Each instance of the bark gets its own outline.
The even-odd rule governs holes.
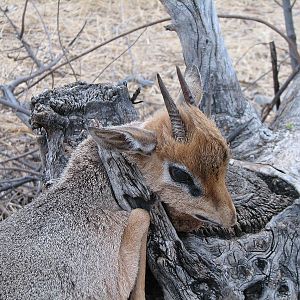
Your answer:
[[[127,88],[126,83],[116,86],[104,84],[87,84],[82,82],[79,82],[56,89],[47,91],[38,96],[32,98],[32,113],[30,122],[33,129],[39,129],[41,132],[39,139],[41,154],[44,170],[44,182],[52,182],[59,176],[66,165],[69,157],[72,151],[87,135],[86,129],[91,120],[97,120],[102,126],[117,125],[130,122],[136,120],[138,116],[131,103]]]
[[[293,17],[292,10],[292,5],[290,1],[291,0],[283,0],[282,2],[282,6],[284,14],[285,23],[286,31],[287,35],[292,42],[294,43],[295,47],[296,48],[294,48],[289,45],[289,51],[291,63],[292,70],[295,70],[299,63],[298,63],[297,59],[297,55],[295,52],[297,49],[296,33],[295,33]]]

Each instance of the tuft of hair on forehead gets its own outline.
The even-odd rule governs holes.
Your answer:
[[[208,119],[197,107],[185,104],[178,106],[187,134],[187,141],[183,143],[177,141],[173,138],[171,124],[167,112],[163,111],[157,114],[145,123],[145,128],[156,131],[157,137],[157,142],[156,153],[161,159],[182,164],[186,166],[193,173],[202,177],[217,176],[220,171],[224,173],[229,156],[229,150],[226,142],[214,122]]]

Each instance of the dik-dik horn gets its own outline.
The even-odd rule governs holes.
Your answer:
[[[215,124],[210,120],[199,110],[198,105],[201,98],[200,91],[193,95],[183,76],[177,67],[177,73],[185,101],[177,107],[165,86],[160,76],[158,75],[158,83],[167,109],[157,113],[151,118],[142,123],[133,123],[122,126],[107,128],[90,128],[91,134],[101,147],[118,150],[127,153],[128,159],[136,163],[144,176],[149,187],[161,197],[176,228],[182,231],[187,231],[195,229],[203,224],[203,222],[216,224],[226,227],[236,224],[236,211],[225,183],[225,179],[229,156],[229,150],[226,142]]]

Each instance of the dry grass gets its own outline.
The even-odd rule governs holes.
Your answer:
[[[69,49],[68,56],[71,57],[95,45],[136,26],[168,16],[158,0],[147,1],[143,0],[97,1],[90,0],[68,1],[62,0],[60,14],[60,31],[63,44],[67,45],[77,33],[85,22],[87,22],[84,30],[74,45]],[[255,84],[250,85],[261,75],[270,70],[271,66],[268,42],[274,40],[277,46],[278,60],[284,60],[287,56],[287,46],[285,41],[277,34],[263,25],[254,22],[230,19],[221,19],[221,25],[224,38],[241,83],[243,88],[248,88],[245,92],[250,101],[257,93],[272,97],[273,93],[272,78],[271,72]],[[95,82],[116,82],[129,76],[140,77],[153,81],[157,72],[161,73],[171,91],[175,93],[178,88],[175,78],[175,65],[183,66],[183,60],[179,40],[174,32],[165,31],[162,23],[147,29],[132,48],[111,65]],[[58,40],[56,24],[57,8],[57,1],[40,1],[29,1],[26,19],[25,38],[33,45],[38,57],[41,61],[46,62],[54,55],[59,54],[61,50]],[[32,61],[26,58],[26,53],[22,49],[12,50],[21,46],[16,39],[14,33],[4,16],[0,15],[0,83],[5,83],[19,76],[28,74],[34,67]],[[142,31],[140,31],[111,43],[72,63],[77,79],[89,82],[94,81],[101,71],[135,41]],[[237,14],[245,14],[260,17],[274,24],[284,31],[284,23],[281,8],[273,1],[235,0],[217,0],[216,5],[220,13]],[[22,152],[29,142],[34,144],[33,136],[24,125],[17,120],[13,113],[1,107],[0,152],[2,160],[8,154]],[[21,101],[29,101],[30,97],[54,86],[60,86],[76,80],[68,64],[55,73],[54,80],[49,76],[21,97]],[[143,88],[139,99],[144,101],[139,107],[143,115],[156,109],[163,103],[156,84]],[[8,8],[9,15],[20,27],[24,1],[19,0],[1,0],[1,8]],[[290,72],[289,59],[281,64],[280,73],[280,79],[282,83]],[[298,0],[294,8],[295,28],[300,28],[300,4]],[[130,82],[129,89],[133,92],[138,85]],[[42,18],[44,25],[37,13],[36,7]],[[47,26],[47,35],[43,27]]]

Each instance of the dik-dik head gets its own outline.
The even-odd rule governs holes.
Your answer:
[[[158,112],[152,117],[142,123],[132,123],[121,126],[101,128],[91,128],[90,132],[98,144],[107,149],[125,152],[128,158],[136,163],[145,178],[146,182],[152,191],[157,193],[163,201],[176,228],[181,231],[187,231],[195,229],[206,223],[218,224],[225,227],[233,226],[236,221],[236,212],[230,195],[225,184],[225,178],[229,157],[229,150],[226,142],[213,122],[208,119],[196,106],[194,98],[179,69],[177,69],[185,101],[177,107],[168,92],[159,75],[158,81],[166,106],[166,110]]]

